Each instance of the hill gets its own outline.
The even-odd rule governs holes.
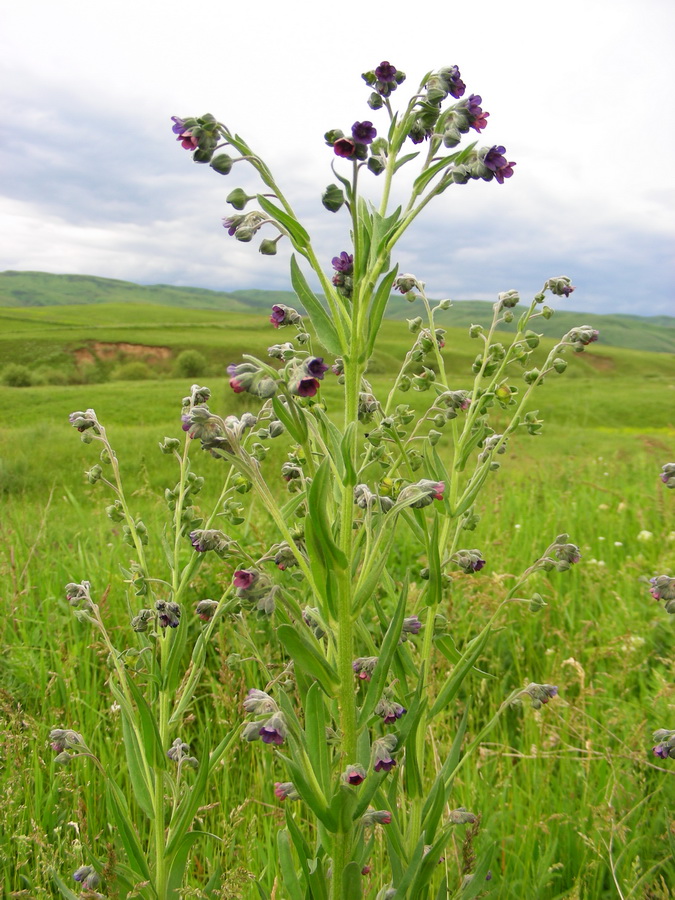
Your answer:
[[[19,310],[40,310],[97,304],[96,323],[108,319],[101,307],[112,305],[158,306],[192,310],[211,310],[220,313],[262,313],[276,303],[298,306],[295,294],[290,291],[271,291],[252,289],[223,292],[197,288],[162,285],[141,285],[127,281],[80,275],[55,275],[50,273],[8,271],[0,273],[0,308]],[[537,331],[548,337],[555,337],[580,324],[588,324],[600,331],[604,345],[655,352],[675,352],[675,317],[661,316],[604,315],[558,310],[552,320],[537,319]],[[450,327],[465,328],[474,323],[487,324],[491,319],[492,305],[484,300],[454,301],[451,311],[444,320]],[[420,311],[397,294],[391,297],[387,317],[400,320],[418,315]],[[514,324],[501,326],[506,331],[516,330]]]

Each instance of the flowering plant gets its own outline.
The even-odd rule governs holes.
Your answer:
[[[137,645],[123,652],[114,647],[87,582],[68,585],[69,600],[104,634],[113,663],[110,686],[121,708],[134,801],[150,820],[145,843],[119,786],[107,776],[107,794],[126,859],[118,866],[118,890],[149,898],[180,897],[187,860],[201,833],[192,824],[215,767],[239,734],[245,742],[268,744],[279,771],[273,794],[286,805],[274,869],[291,899],[476,897],[489,877],[489,852],[482,855],[470,877],[440,864],[454,829],[479,820],[462,806],[456,776],[506,709],[525,698],[537,710],[558,694],[553,684],[517,686],[465,747],[470,682],[505,604],[519,603],[535,613],[545,602],[525,586],[539,571],[565,571],[581,557],[567,535],[559,535],[508,588],[487,624],[476,635],[452,636],[442,610],[453,585],[469,584],[490,562],[467,535],[478,527],[477,500],[512,439],[524,431],[537,436],[543,427],[531,400],[546,378],[566,371],[565,351],[581,352],[598,334],[584,324],[568,332],[542,361],[534,322],[552,316],[545,295],[567,297],[574,289],[568,277],[550,277],[518,318],[516,334],[507,346],[497,336],[498,325],[513,321],[520,296],[514,289],[498,294],[490,328],[470,327],[479,347],[467,388],[448,378],[443,357],[445,332],[437,318],[451,303],[430,301],[423,280],[391,263],[396,243],[434,197],[475,179],[502,184],[515,173],[502,145],[458,147],[472,128],[479,136],[488,124],[480,96],[467,91],[456,65],[428,73],[406,105],[394,112],[392,97],[406,76],[386,60],[364,75],[373,117],[325,135],[336,179],[323,192],[323,207],[349,216],[353,246],[335,253],[329,274],[271,170],[243,139],[210,115],[173,119],[176,138],[195,160],[227,176],[239,162],[253,166],[265,189],[254,196],[237,187],[227,198],[236,212],[222,222],[230,237],[249,243],[264,228],[275,232],[258,245],[262,255],[274,255],[282,238],[292,245],[291,280],[301,310],[275,303],[269,323],[288,339],[270,347],[268,361],[246,354],[227,368],[233,393],[250,395],[251,411],[222,417],[209,407],[210,390],[194,384],[182,405],[183,442],[168,437],[159,447],[178,461],[178,483],[165,494],[172,517],[167,549],[168,577],[152,577],[146,558],[147,528],[132,514],[120,480],[116,455],[93,409],[71,415],[84,441],[102,443],[101,463],[88,472],[88,481],[105,483],[116,495],[108,515],[123,526],[137,557],[126,573],[132,601],[131,625]],[[269,620],[285,676],[274,677],[265,661],[270,652],[246,631],[246,647],[255,651],[260,677],[242,700],[245,722],[211,749],[207,735],[199,736],[199,760],[181,738],[212,637],[232,611]],[[378,397],[367,372],[392,290],[421,308],[407,324],[413,341],[385,396]],[[189,630],[185,608],[197,568],[208,554],[232,561],[236,569],[220,600],[200,599],[195,610],[203,625],[184,669]],[[191,471],[190,454],[196,444],[222,463],[220,500],[208,516],[195,505],[202,481]],[[242,538],[242,493],[257,497],[273,526],[270,538]],[[402,166],[418,166],[407,201],[392,209],[392,182]],[[286,440],[287,459],[277,472],[265,465],[269,440]],[[53,740],[67,758],[92,755],[80,736]],[[440,730],[454,732],[443,759],[429,753],[429,739]],[[341,385],[343,404],[331,410],[321,391],[331,377]],[[382,184],[378,203],[363,197],[362,180],[370,175]],[[428,397],[421,413],[402,396],[411,390]],[[313,292],[300,263],[303,259],[321,286],[322,297]],[[508,417],[498,433],[490,422],[495,410]],[[401,540],[412,546],[411,559],[399,560]],[[452,669],[445,677],[433,674],[438,660]],[[217,515],[227,519],[229,534],[217,529]],[[259,897],[270,896],[259,880]]]

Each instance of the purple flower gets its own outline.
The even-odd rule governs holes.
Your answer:
[[[358,786],[365,780],[366,774],[365,769],[359,765],[348,765],[345,771],[342,775],[342,780],[347,784],[354,786]]]
[[[475,560],[471,563],[471,571],[477,572],[481,570],[485,566],[486,562],[483,558]]]
[[[652,751],[655,756],[660,758],[665,759],[669,758],[669,748],[667,744],[663,743],[655,746]]]
[[[313,378],[323,380],[325,372],[329,370],[329,366],[323,363],[323,358],[310,358],[305,363],[305,367],[309,375]]]
[[[297,382],[290,386],[291,393],[303,397],[311,397],[315,396],[319,388],[319,383],[317,379],[313,377],[302,377]]]
[[[471,119],[470,127],[479,132],[487,126],[487,119],[490,114],[483,111],[481,107],[482,99],[480,95],[471,94],[466,102],[466,109]]]
[[[353,661],[352,666],[354,672],[360,680],[369,681],[373,671],[377,663],[378,659],[377,657],[361,657]]]
[[[394,758],[390,756],[388,757],[382,757],[377,760],[374,766],[374,770],[377,772],[383,771],[388,773],[392,768],[396,766],[396,762]]]
[[[278,305],[273,305],[272,310],[272,314],[270,317],[270,321],[274,326],[276,328],[280,327],[283,323],[285,318],[285,309]]]
[[[234,236],[237,229],[242,222],[244,218],[243,216],[234,216],[226,218],[222,219],[222,224],[225,229],[227,229],[229,236]]]
[[[185,123],[183,119],[176,116],[172,116],[171,119],[174,123],[172,130],[174,134],[182,135],[185,131]]]
[[[382,83],[391,83],[395,82],[395,77],[397,69],[387,61],[382,61],[379,66],[377,66],[375,70],[375,75],[378,81]]]
[[[337,140],[333,145],[335,154],[343,158],[350,159],[354,157],[356,149],[356,141],[344,137]]]
[[[172,601],[157,600],[155,606],[158,616],[158,620],[161,627],[165,628],[169,627],[173,628],[177,628],[180,622],[181,610],[180,606],[176,603]]]
[[[340,254],[332,259],[332,267],[338,272],[346,274],[351,274],[353,270],[353,255],[346,252],[347,251],[342,251]]]
[[[177,138],[177,141],[180,142],[182,147],[187,150],[193,150],[198,147],[198,139],[191,134],[190,130],[180,133]]]
[[[377,134],[377,132],[371,121],[364,121],[362,122],[355,122],[352,127],[352,138],[356,143],[367,144],[365,145],[372,143]]]
[[[258,572],[251,570],[238,570],[234,572],[233,581],[234,587],[244,590],[250,589],[259,576]]]
[[[462,97],[466,89],[466,87],[460,76],[460,72],[457,66],[455,65],[442,70],[441,75],[446,85],[447,90],[454,98],[458,99]]]
[[[506,164],[495,171],[495,178],[499,184],[503,184],[506,178],[510,178],[513,174],[513,167],[517,164],[512,161]]]
[[[189,414],[181,414],[181,427],[184,432],[189,432],[191,425],[191,420]]]
[[[508,165],[507,161],[504,155],[506,147],[495,145],[489,149],[483,160],[484,165],[493,172],[495,172],[502,167]]]
[[[258,732],[263,742],[268,744],[283,745],[287,733],[284,719],[281,713],[275,713],[269,720],[262,725]]]
[[[404,618],[402,629],[403,633],[408,634],[413,634],[415,635],[419,633],[422,627],[422,623],[418,616],[414,615],[409,617]]]
[[[299,795],[292,782],[279,783],[275,781],[274,792],[277,798],[282,801],[286,799],[294,800],[299,799]]]

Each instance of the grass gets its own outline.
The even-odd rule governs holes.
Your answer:
[[[560,685],[560,698],[540,711],[510,709],[457,780],[451,802],[480,814],[480,828],[456,833],[444,863],[454,884],[457,870],[495,844],[489,896],[506,900],[667,900],[674,882],[675,769],[650,755],[652,729],[673,726],[672,621],[648,595],[644,578],[675,571],[675,526],[670,495],[656,478],[662,464],[672,459],[675,364],[666,355],[597,346],[573,359],[566,375],[546,381],[536,402],[547,424],[542,437],[514,439],[480,501],[481,521],[466,543],[481,548],[489,564],[479,576],[457,576],[443,603],[451,634],[458,644],[477,632],[501,600],[508,575],[523,569],[563,530],[582,548],[583,562],[567,573],[538,574],[527,590],[541,592],[548,605],[536,615],[519,603],[509,608],[479,667],[489,674],[472,678],[458,705],[448,710],[428,752],[442,757],[452,740],[461,713],[468,704],[470,740],[513,688],[534,680]],[[93,846],[102,857],[114,853],[114,832],[106,819],[96,775],[86,764],[57,770],[46,742],[49,729],[67,723],[83,733],[126,788],[119,720],[106,686],[106,651],[90,630],[75,619],[63,596],[64,583],[88,578],[98,594],[112,584],[104,612],[117,644],[127,646],[128,598],[118,570],[131,555],[103,511],[105,489],[83,483],[82,471],[96,462],[96,453],[66,424],[69,411],[93,406],[106,425],[119,456],[134,510],[143,516],[151,536],[149,554],[156,567],[162,567],[163,490],[176,481],[175,465],[156,448],[163,436],[176,434],[186,380],[167,379],[150,382],[3,389],[4,428],[0,437],[1,539],[0,702],[4,739],[0,780],[0,878],[6,897],[54,897],[50,873],[55,868],[66,879],[84,860],[82,846]],[[252,876],[271,890],[275,882],[276,833],[284,818],[272,786],[284,773],[266,747],[235,744],[200,815],[200,826],[225,840],[204,839],[191,866],[192,895],[199,898],[213,875],[221,897],[255,897]],[[43,355],[43,349],[81,346],[101,332],[106,339],[210,349],[221,365],[236,359],[243,346],[257,352],[272,342],[269,326],[257,319],[234,317],[218,331],[208,311],[165,310],[166,324],[140,314],[135,329],[118,323],[111,309],[92,331],[66,307],[12,313],[17,330],[3,338],[14,361]],[[241,722],[241,698],[259,680],[262,662],[280,673],[278,656],[261,660],[251,648],[272,643],[271,624],[253,617],[232,616],[220,631],[195,705],[186,719],[183,735],[198,756],[205,725],[219,736]],[[409,340],[400,324],[387,322],[377,349],[373,386],[379,394],[390,380],[389,365]],[[231,564],[206,560],[193,584],[194,598],[218,597],[231,577]],[[463,335],[450,333],[446,359],[462,388],[477,346]],[[194,469],[207,478],[198,504],[207,511],[218,494],[222,464],[194,450]],[[411,537],[403,535],[390,564],[395,578],[411,565],[414,597],[422,561]],[[269,531],[266,517],[246,494],[247,521],[232,531],[244,546],[248,535]],[[241,412],[249,403],[227,391],[224,378],[208,378],[218,412]],[[265,467],[277,492],[286,488],[277,473],[286,449],[283,438],[273,443]],[[338,387],[327,380],[324,395],[330,413],[339,414]],[[399,398],[421,410],[430,396],[411,392]],[[376,845],[370,880],[384,883]],[[439,684],[449,666],[437,658],[434,680]]]

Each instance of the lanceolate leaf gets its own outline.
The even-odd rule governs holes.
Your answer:
[[[398,271],[398,266],[395,266],[382,280],[379,285],[370,306],[368,320],[368,336],[366,350],[366,359],[372,355],[374,349],[375,343],[390,296],[393,284]]]
[[[291,280],[293,288],[302,305],[307,312],[314,328],[318,339],[329,352],[339,356],[342,350],[335,326],[328,314],[309,286],[294,256],[291,256]]]
[[[487,625],[480,634],[469,644],[460,661],[446,680],[429,714],[430,719],[434,717],[452,701],[458,692],[464,680],[483,650],[491,632],[491,626]]]
[[[151,875],[145,855],[131,818],[125,798],[119,787],[112,781],[108,779],[107,788],[108,809],[112,812],[117,834],[127,856],[127,860],[130,868],[139,875],[142,880],[151,880]]]
[[[294,245],[298,249],[303,249],[307,248],[310,242],[310,237],[302,225],[293,217],[259,193],[257,200],[264,211],[271,217],[279,222],[288,232]]]
[[[334,696],[335,689],[339,683],[337,672],[327,661],[318,642],[308,631],[301,633],[293,625],[283,624],[277,630],[279,640],[296,665],[315,677],[328,696]]]

